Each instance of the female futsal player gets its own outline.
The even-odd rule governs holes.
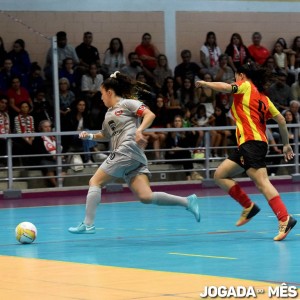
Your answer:
[[[283,144],[283,153],[286,161],[291,160],[294,156],[293,150],[289,144],[288,133],[285,119],[275,107],[268,97],[263,94],[264,84],[267,79],[267,74],[265,70],[256,68],[250,64],[246,64],[239,68],[235,75],[236,82],[231,84],[219,82],[196,81],[196,87],[208,87],[220,92],[233,93],[234,97],[231,109],[231,112],[236,122],[236,136],[238,144],[238,149],[219,165],[214,175],[215,182],[233,198],[244,208],[240,218],[235,225],[240,226],[245,224],[261,210],[255,203],[254,204],[232,177],[245,171],[249,177],[253,180],[260,192],[262,192],[279,221],[279,234],[273,238],[276,242],[284,239],[297,222],[293,217],[288,214],[286,207],[281,198],[278,192],[269,180],[266,168],[265,158],[267,153],[268,147],[266,133],[266,123],[269,118],[273,118],[278,124]]]
[[[99,133],[93,134],[84,131],[79,134],[79,138],[98,140],[109,137],[111,141],[112,151],[108,158],[104,161],[89,182],[89,188],[86,200],[86,209],[84,221],[76,227],[69,228],[69,232],[83,234],[95,233],[94,221],[97,207],[101,200],[101,190],[104,185],[118,178],[123,178],[137,198],[144,204],[152,204],[170,206],[176,205],[185,207],[189,211],[195,216],[197,222],[200,222],[200,202],[196,195],[192,195],[187,197],[181,197],[161,192],[152,192],[149,183],[148,177],[150,173],[147,167],[147,160],[143,150],[144,150],[147,144],[147,140],[143,133],[153,122],[155,115],[140,101],[131,99],[133,94],[143,90],[144,84],[133,81],[126,76],[117,71],[102,83],[100,90],[101,90],[103,102],[108,109],[103,124],[102,129]],[[141,121],[139,125],[139,118]]]

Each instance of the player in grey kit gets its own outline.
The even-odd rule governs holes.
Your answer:
[[[183,206],[195,216],[197,222],[200,222],[200,201],[195,194],[187,197],[182,197],[169,194],[162,192],[152,192],[149,182],[150,173],[147,167],[147,159],[144,153],[144,150],[147,144],[147,140],[143,133],[153,122],[155,115],[141,102],[137,100],[129,99],[132,94],[142,89],[142,84],[133,80],[117,71],[104,81],[101,86],[102,99],[105,105],[108,109],[100,133],[93,134],[83,131],[78,136],[83,139],[94,139],[98,140],[109,137],[111,141],[112,151],[108,158],[104,161],[89,182],[89,188],[86,200],[86,208],[84,221],[76,227],[70,227],[68,232],[79,234],[86,234],[95,233],[95,228],[94,223],[97,206],[101,201],[101,188],[106,184],[118,178],[123,178],[137,198],[144,204],[152,204],[170,206]],[[139,125],[139,118],[141,121]]]

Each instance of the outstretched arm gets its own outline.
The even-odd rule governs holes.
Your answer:
[[[224,82],[209,82],[201,80],[195,82],[195,86],[198,88],[199,87],[207,87],[219,92],[230,93],[232,92],[232,85]]]

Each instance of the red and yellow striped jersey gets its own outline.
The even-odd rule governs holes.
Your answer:
[[[267,120],[274,117],[280,113],[268,97],[258,91],[254,84],[248,81],[237,81],[232,85],[237,87],[237,90],[233,89],[234,93],[234,98],[233,103],[231,108],[231,112],[236,122],[236,135],[238,146],[246,142],[251,140],[262,141],[268,142],[266,135],[266,124]]]

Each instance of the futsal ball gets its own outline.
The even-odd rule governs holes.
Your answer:
[[[16,226],[15,232],[17,241],[21,243],[22,244],[29,244],[33,242],[36,239],[37,235],[37,229],[35,225],[29,222],[23,222]]]

